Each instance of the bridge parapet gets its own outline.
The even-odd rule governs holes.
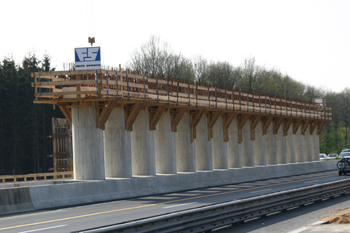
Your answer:
[[[82,71],[65,71],[41,72],[31,73],[35,80],[32,84],[35,89],[35,103],[45,103],[54,104],[62,102],[83,102],[117,100],[128,100],[128,102],[137,102],[141,100],[151,103],[156,103],[189,107],[205,108],[246,112],[285,116],[320,119],[332,121],[332,109],[314,102],[309,102],[264,94],[247,92],[242,90],[225,88],[218,88],[212,85],[207,85],[196,82],[188,82],[183,80],[156,78],[152,78],[136,74],[121,72],[110,70],[99,70],[95,71],[87,70]]]

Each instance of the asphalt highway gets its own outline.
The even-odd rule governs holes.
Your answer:
[[[73,207],[31,212],[19,214],[0,216],[0,233],[7,232],[27,233],[32,232],[71,232],[119,223],[153,216],[157,216],[173,212],[229,201],[267,194],[280,191],[308,186],[343,179],[349,178],[349,176],[339,176],[337,170],[327,172],[317,173],[273,179],[208,188],[153,196],[142,197],[133,199],[113,201]]]

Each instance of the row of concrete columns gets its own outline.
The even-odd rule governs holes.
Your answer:
[[[72,108],[74,168],[74,177],[78,180],[98,180],[108,178],[127,178],[138,175],[174,174],[181,172],[210,171],[214,169],[223,169],[261,166],[283,164],[319,160],[319,137],[315,131],[312,136],[307,129],[305,135],[301,135],[301,128],[294,135],[291,126],[287,136],[283,136],[283,130],[281,126],[276,135],[273,134],[273,127],[271,123],[265,136],[262,132],[262,123],[260,122],[255,129],[255,140],[251,140],[249,120],[243,127],[243,143],[238,143],[238,127],[237,118],[233,120],[229,128],[229,141],[224,143],[223,128],[223,118],[219,117],[213,127],[213,138],[208,142],[208,120],[206,115],[203,116],[196,127],[196,138],[191,142],[190,116],[185,114],[177,126],[177,132],[171,132],[171,124],[170,111],[163,113],[154,131],[149,130],[149,115],[148,110],[140,111],[133,125],[133,131],[125,130],[124,108],[114,109],[106,122],[104,131],[96,127],[96,108],[93,106],[89,108]]]

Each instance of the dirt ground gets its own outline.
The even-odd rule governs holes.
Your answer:
[[[346,209],[342,209],[334,211],[328,212],[332,214],[333,215],[326,217],[322,218],[318,218],[322,221],[327,221],[332,224],[350,224],[350,208],[344,208]]]

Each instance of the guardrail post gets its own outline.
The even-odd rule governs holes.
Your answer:
[[[146,93],[145,80],[145,76],[143,76],[144,86],[144,99],[146,102]]]
[[[127,87],[128,95],[128,101],[130,98],[129,85],[129,83],[128,74],[126,74]]]
[[[41,76],[39,71],[39,99],[41,99]]]
[[[209,109],[211,107],[210,102],[210,88],[208,84],[208,95],[209,105]]]
[[[109,97],[109,88],[108,75],[108,71],[106,71],[106,73],[107,77],[106,75],[107,81],[107,97]]]
[[[95,73],[96,87],[96,98],[98,98],[98,82],[97,73],[97,69]]]

